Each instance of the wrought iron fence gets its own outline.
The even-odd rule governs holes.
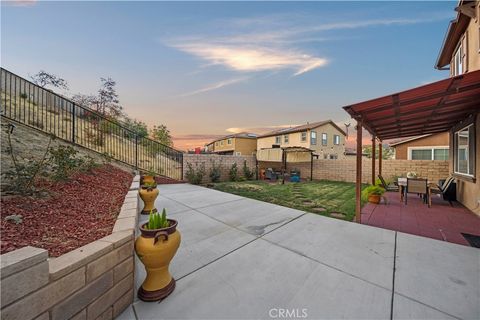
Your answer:
[[[121,162],[142,170],[153,171],[157,174],[176,179],[182,179],[183,173],[183,153],[171,147],[140,135],[118,122],[108,118],[89,108],[80,105],[50,90],[41,87],[1,67],[1,94],[0,99],[2,116],[14,121],[55,136],[61,139],[89,149]]]

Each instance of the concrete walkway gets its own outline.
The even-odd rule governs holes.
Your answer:
[[[480,319],[480,249],[473,248],[373,227],[338,220],[186,184],[159,185],[160,193],[156,204],[159,209],[165,207],[170,217],[178,220],[183,242],[169,269],[177,281],[176,290],[161,303],[146,303],[138,300],[117,319],[340,319]],[[137,288],[144,279],[144,266],[137,261]]]

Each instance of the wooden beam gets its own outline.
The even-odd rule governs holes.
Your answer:
[[[356,162],[356,178],[355,193],[356,197],[355,214],[355,220],[357,223],[361,223],[361,198],[362,176],[362,121],[357,121],[357,139]]]
[[[375,185],[375,170],[376,146],[376,137],[374,134],[372,137],[372,180],[371,184],[374,185]]]
[[[379,163],[378,174],[381,175],[382,175],[382,159],[383,147],[382,140],[379,140]]]

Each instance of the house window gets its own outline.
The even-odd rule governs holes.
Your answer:
[[[444,160],[444,161],[448,160],[449,154],[449,148],[445,146],[446,147],[408,147],[408,160]]]
[[[238,156],[241,156],[241,152],[236,151],[238,152],[234,153]]]
[[[281,145],[281,136],[276,136],[275,139],[275,144],[279,145],[280,143]]]
[[[474,132],[474,128],[473,124],[470,125],[460,130],[455,132],[454,139],[455,150],[454,155],[454,163],[455,173],[463,174],[465,175],[474,176],[475,155]]]
[[[334,145],[339,145],[340,143],[340,136],[338,135],[334,135],[333,140]]]
[[[215,146],[218,146],[220,144],[217,142],[215,142]]]
[[[232,139],[228,139],[227,142],[228,145],[231,145],[232,143]]]
[[[306,142],[307,140],[307,132],[305,131],[303,132],[301,132],[301,142]]]
[[[459,46],[454,54],[453,58],[452,75],[455,76],[463,74],[464,68],[463,64],[464,56],[464,52],[463,48],[462,41],[461,41]]]
[[[284,135],[284,143],[287,144],[289,143],[289,135],[287,134],[288,135]]]
[[[221,147],[222,146],[224,145],[224,141],[222,140],[220,143]]]
[[[331,160],[335,160],[338,159],[338,155],[336,154],[330,154],[329,157]]]
[[[327,133],[322,133],[322,145],[327,145],[328,142],[327,137],[328,139]]]
[[[311,139],[310,141],[311,145],[316,145],[317,141],[317,135],[315,131],[311,131]]]

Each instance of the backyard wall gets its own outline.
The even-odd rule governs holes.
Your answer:
[[[200,167],[203,163],[205,166],[205,175],[203,179],[203,183],[207,183],[211,181],[209,175],[212,168],[213,164],[221,166],[221,174],[220,181],[229,181],[229,172],[231,167],[233,163],[237,163],[238,173],[238,177],[243,177],[243,166],[245,160],[250,170],[255,170],[256,166],[256,157],[252,155],[237,156],[233,155],[226,155],[204,154],[184,154],[183,159],[183,168],[184,180],[187,180],[186,175],[188,168],[187,164],[191,164],[195,170]]]
[[[445,179],[449,174],[449,161],[407,160],[382,160],[382,174],[384,178],[388,180],[396,176],[405,176],[407,172],[412,171],[416,172],[421,177],[436,182],[440,179]],[[355,182],[356,176],[356,163],[355,159],[339,160],[331,160],[315,159],[313,165],[313,180],[327,180],[338,181]],[[301,171],[301,177],[305,179],[310,179],[310,162],[304,162],[300,163],[287,163],[287,170],[291,170],[296,168]],[[365,183],[371,183],[372,167],[371,159],[362,158],[362,181]],[[259,169],[272,168],[281,168],[280,162],[259,162]],[[376,177],[378,174],[378,160],[376,160]]]
[[[112,319],[119,315],[123,310],[133,302],[134,294],[134,232],[137,222],[139,176],[136,176],[127,194],[111,235],[105,237],[56,258],[48,258],[47,250],[31,247],[26,247],[1,255],[1,319],[6,320],[20,319],[24,320],[35,319],[43,320],[72,319]]]

